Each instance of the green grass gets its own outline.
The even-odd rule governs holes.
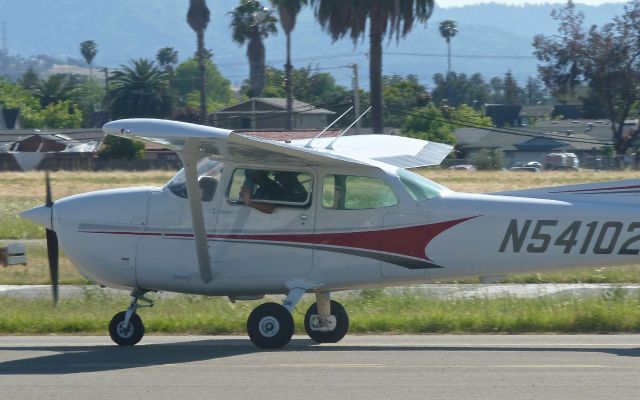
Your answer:
[[[511,298],[487,299],[441,300],[413,294],[387,295],[379,290],[367,290],[358,295],[346,296],[341,299],[351,317],[350,333],[545,333],[549,332],[572,333],[640,332],[640,297],[628,295],[620,289],[614,289],[605,296],[582,299],[576,298],[554,298],[520,299]],[[108,322],[117,311],[124,309],[128,302],[126,296],[110,296],[89,292],[85,297],[63,300],[55,310],[48,299],[29,300],[0,296],[0,334],[39,334],[60,333],[105,334]],[[245,334],[246,317],[259,302],[239,302],[234,305],[225,299],[193,296],[179,296],[160,299],[153,308],[140,309],[148,333],[167,334]],[[297,333],[303,333],[302,315],[310,303],[310,297],[298,306],[294,316]]]

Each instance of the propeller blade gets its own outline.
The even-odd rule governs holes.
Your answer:
[[[54,305],[57,305],[58,301],[58,284],[59,254],[59,250],[57,234],[52,229],[46,229],[47,253],[51,279],[52,291]],[[45,174],[46,192],[46,197],[45,204],[47,207],[52,208],[53,204],[49,172],[47,170]]]
[[[47,170],[45,174],[46,190],[46,196],[45,205],[48,207],[52,207],[53,204],[51,190],[49,173]]]
[[[50,272],[52,288],[53,300],[55,306],[58,302],[58,274],[59,258],[58,241],[57,234],[53,230],[47,229],[46,230],[47,252]]]

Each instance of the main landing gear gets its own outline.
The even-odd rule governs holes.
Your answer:
[[[112,340],[119,345],[124,346],[131,346],[136,344],[141,340],[144,335],[144,326],[142,320],[136,313],[138,307],[153,307],[153,301],[145,297],[143,291],[135,291],[131,293],[131,303],[127,310],[117,313],[112,319],[109,325],[109,332]],[[138,300],[147,303],[139,305]]]
[[[290,341],[294,332],[294,321],[291,313],[306,290],[297,288],[291,290],[282,304],[274,303],[265,303],[260,305],[253,310],[247,320],[247,332],[252,342],[258,347],[272,349],[283,347]],[[343,306],[339,303],[330,299],[330,293],[316,293],[316,303],[310,306],[305,315],[304,322],[305,331],[311,339],[319,343],[335,343],[341,340],[348,332],[349,318]],[[131,303],[127,310],[117,313],[112,319],[109,325],[109,333],[114,342],[122,346],[131,346],[137,344],[144,335],[144,326],[142,320],[136,313],[139,307],[153,307],[153,301],[145,297],[145,291],[133,291],[131,295]],[[138,304],[139,300],[146,304]]]
[[[270,349],[284,347],[290,340],[294,331],[294,322],[291,313],[304,293],[302,289],[293,289],[286,298],[282,305],[275,303],[264,303],[254,309],[247,320],[247,332],[252,342],[258,347]],[[305,330],[311,339],[319,343],[335,343],[341,340],[347,333],[349,324],[348,316],[343,306],[339,303],[330,299],[329,293],[316,293],[316,303],[309,307],[304,320]]]

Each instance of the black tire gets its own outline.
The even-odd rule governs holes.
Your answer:
[[[136,344],[141,340],[144,335],[144,325],[140,317],[135,313],[131,316],[128,327],[124,330],[123,323],[127,312],[123,311],[116,314],[112,319],[109,325],[109,333],[113,341],[120,346],[131,346]]]
[[[285,346],[290,340],[294,331],[294,322],[291,313],[282,305],[275,303],[264,303],[255,308],[251,313],[247,321],[247,331],[250,338],[253,343],[260,348],[273,349]]]
[[[331,299],[330,306],[331,315],[336,316],[336,328],[332,331],[327,331],[327,332],[311,330],[310,321],[311,315],[318,314],[317,307],[317,302],[310,306],[305,315],[304,322],[305,331],[311,339],[319,343],[337,343],[347,334],[349,327],[349,318],[347,312],[341,304]]]

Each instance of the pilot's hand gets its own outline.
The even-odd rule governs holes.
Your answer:
[[[248,204],[249,204],[251,200],[251,196],[249,187],[247,186],[242,186],[241,188],[240,195],[240,199],[243,203]]]

